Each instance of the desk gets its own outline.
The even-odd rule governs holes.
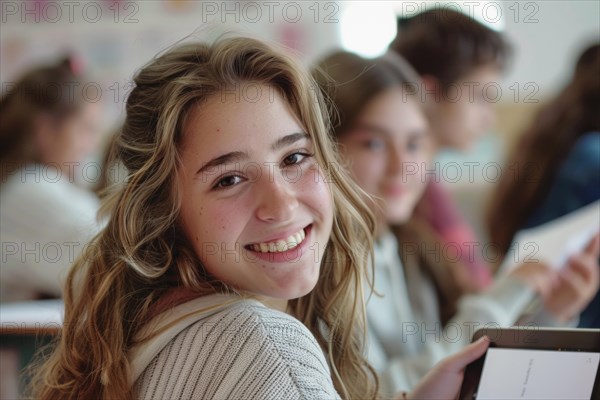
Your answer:
[[[60,332],[62,326],[64,313],[64,305],[62,300],[42,300],[13,303],[5,303],[0,305],[0,398],[5,399],[19,398],[27,382],[27,376],[20,376],[23,371],[29,364],[38,350],[51,342]]]
[[[37,301],[32,301],[0,304],[0,333],[2,336],[7,335],[57,335],[60,331],[63,322],[64,310],[64,304],[62,300],[41,300]]]

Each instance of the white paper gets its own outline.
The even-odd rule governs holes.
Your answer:
[[[487,352],[478,389],[475,398],[479,400],[512,400],[516,399],[531,400],[590,400],[600,359],[600,353],[586,352],[491,348]]]
[[[583,250],[592,237],[600,231],[600,200],[539,226],[517,232],[509,250],[499,271],[508,272],[517,266],[525,262],[544,262],[554,269],[558,269],[564,266],[569,257]]]

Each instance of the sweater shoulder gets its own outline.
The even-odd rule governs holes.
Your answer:
[[[301,322],[289,315],[265,307],[256,301],[242,300],[208,317],[194,322],[178,334],[153,360],[136,382],[136,390],[142,398],[269,398],[337,398],[325,358],[315,338]]]

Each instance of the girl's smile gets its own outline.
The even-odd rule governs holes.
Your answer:
[[[289,235],[285,234],[275,235],[278,239],[266,240],[250,244],[245,246],[246,250],[252,254],[248,257],[255,257],[259,259],[273,263],[284,263],[294,261],[298,261],[307,251],[313,240],[311,233],[312,223],[300,229]]]

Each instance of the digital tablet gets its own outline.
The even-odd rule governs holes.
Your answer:
[[[547,400],[587,400],[600,399],[600,377],[599,373],[600,355],[600,329],[556,329],[525,327],[513,328],[487,328],[476,331],[473,337],[473,342],[486,334],[491,339],[490,347],[482,357],[467,366],[459,399],[464,400],[516,400],[542,399]]]

